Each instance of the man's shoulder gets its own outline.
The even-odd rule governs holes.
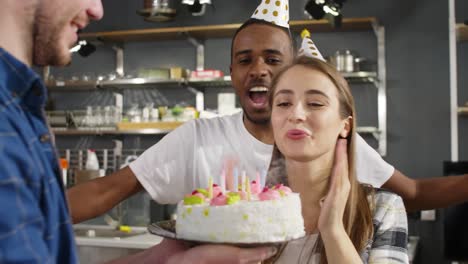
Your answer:
[[[235,114],[222,116],[210,118],[202,118],[194,120],[193,120],[188,124],[198,129],[211,129],[216,130],[220,129],[223,130],[231,128],[237,128],[240,122],[239,121],[239,115],[242,115],[242,113],[237,113]]]

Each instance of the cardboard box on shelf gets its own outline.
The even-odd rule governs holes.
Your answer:
[[[224,76],[224,73],[221,71],[220,70],[206,69],[207,70],[199,71],[192,71],[191,74],[191,78],[220,78]]]

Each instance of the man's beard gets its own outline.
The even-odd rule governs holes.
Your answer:
[[[250,115],[244,108],[243,110],[244,114],[247,119],[252,123],[258,125],[266,125],[270,124],[271,116],[271,111],[267,111],[267,116],[265,117],[259,117],[255,118]]]
[[[41,19],[37,19],[34,28],[34,38],[33,43],[34,47],[33,60],[33,64],[37,66],[64,66],[69,64],[71,60],[71,56],[68,51],[68,49],[64,50],[61,46],[60,40],[63,33],[59,29],[64,29],[65,22],[58,24],[61,26],[55,26],[51,24],[46,23],[42,23]]]
[[[67,51],[61,50],[63,49],[60,45],[58,38],[50,39],[49,41],[40,38],[36,38],[34,45],[34,64],[38,66],[64,66],[69,64],[71,60],[71,55],[67,54]]]

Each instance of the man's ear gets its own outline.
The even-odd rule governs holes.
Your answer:
[[[347,118],[343,120],[343,125],[344,125],[341,131],[340,132],[340,137],[343,138],[347,138],[349,136],[352,126],[352,118],[353,117],[349,116]]]

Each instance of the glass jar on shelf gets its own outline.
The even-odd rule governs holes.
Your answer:
[[[153,110],[154,103],[146,103],[144,108],[142,110],[142,121],[145,122],[149,122],[150,120],[151,114],[152,108]]]
[[[131,108],[128,110],[127,115],[129,121],[134,123],[138,123],[142,122],[142,113],[141,109],[140,109],[138,104],[132,104]]]
[[[101,106],[96,106],[94,112],[94,118],[95,116],[94,125],[96,127],[103,126],[104,122],[104,120],[103,111]]]
[[[94,127],[95,125],[95,118],[93,114],[93,107],[91,106],[87,106],[86,109],[86,113],[84,117],[82,122],[82,126],[87,127]]]

